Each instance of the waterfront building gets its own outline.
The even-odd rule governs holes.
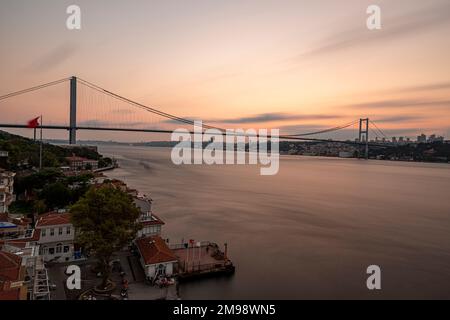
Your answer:
[[[94,170],[98,169],[98,161],[72,155],[71,157],[66,157],[66,160],[70,169],[70,170],[74,171],[87,170]]]
[[[139,220],[144,227],[140,230],[139,230],[137,234],[137,238],[151,236],[160,236],[161,234],[162,227],[164,224],[164,222],[152,212],[152,199],[144,195],[139,195],[134,198],[134,202],[136,206],[140,209],[141,213]]]
[[[160,236],[150,236],[148,237],[144,237],[136,240],[136,246],[140,255],[140,261],[148,280],[152,281],[156,280],[160,276],[172,276],[174,273],[175,265],[177,264],[178,260],[174,253]]]

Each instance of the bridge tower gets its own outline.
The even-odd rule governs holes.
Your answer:
[[[70,110],[69,131],[69,144],[76,144],[76,131],[77,123],[76,119],[77,113],[77,78],[73,75],[70,80]]]
[[[364,118],[366,119],[360,119],[359,124],[359,141],[360,143],[364,141],[365,141],[365,158],[368,159],[369,157],[369,144],[368,146],[369,140],[369,118]]]

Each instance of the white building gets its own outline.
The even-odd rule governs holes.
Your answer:
[[[140,254],[140,261],[144,269],[146,277],[152,282],[160,276],[172,276],[174,272],[174,268],[178,261],[178,260],[173,251],[169,248],[164,240],[158,236],[151,236],[145,237],[136,240],[136,245]]]
[[[158,217],[152,213],[152,200],[144,195],[141,195],[134,197],[134,202],[136,206],[140,209],[141,213],[139,220],[144,227],[138,231],[137,236],[138,238],[142,237],[151,236],[160,236],[162,227],[165,223]]]
[[[49,261],[62,262],[74,260],[74,237],[75,231],[73,226],[70,221],[70,213],[59,213],[51,212],[53,213],[48,213],[40,217],[36,224],[35,228],[39,233],[39,238],[37,242],[40,246],[40,253],[44,258],[45,261]]]
[[[8,212],[8,208],[9,206],[15,199],[13,194],[14,190],[13,188],[14,180],[15,173],[11,172],[5,170],[0,168],[0,213],[3,213]]]
[[[70,157],[66,157],[66,161],[68,162],[70,169],[74,171],[85,170],[94,170],[98,169],[98,162],[97,160],[93,160],[82,157],[78,157],[74,155]]]

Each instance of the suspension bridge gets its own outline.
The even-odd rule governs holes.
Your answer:
[[[1,111],[2,105],[10,110],[23,107],[20,102],[9,105],[10,101],[35,92],[45,91],[50,88],[64,86],[64,91],[68,93],[62,97],[68,108],[56,110],[50,114],[45,115],[46,119],[39,124],[38,128],[56,130],[67,130],[69,134],[68,140],[70,144],[77,144],[77,132],[81,130],[101,131],[136,132],[159,133],[172,133],[175,128],[169,128],[172,126],[189,125],[191,129],[195,124],[194,120],[184,117],[177,116],[163,111],[158,108],[148,106],[118,94],[78,77],[73,76],[32,87],[0,96],[0,128],[25,128],[29,126],[22,120],[31,118],[39,114],[39,102],[35,102],[35,108],[29,108],[25,111],[20,112],[21,119],[15,121],[6,115],[12,112]],[[355,120],[345,124],[317,131],[291,134],[282,134],[278,137],[282,140],[294,140],[343,143],[360,145],[364,147],[367,158],[369,146],[380,147],[386,146],[379,143],[369,142],[369,131],[378,138],[386,138],[384,132],[371,120],[365,118]],[[359,124],[358,135],[354,141],[348,140],[336,140],[324,138],[323,135],[350,128]],[[225,134],[225,129],[203,123],[203,129],[216,129]],[[46,96],[55,96],[54,92]],[[64,122],[64,115],[68,116]]]

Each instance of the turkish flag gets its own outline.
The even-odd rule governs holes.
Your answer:
[[[29,121],[28,120],[27,127],[30,128],[37,128],[39,125],[39,121],[38,123],[39,117],[37,117],[33,119]]]

